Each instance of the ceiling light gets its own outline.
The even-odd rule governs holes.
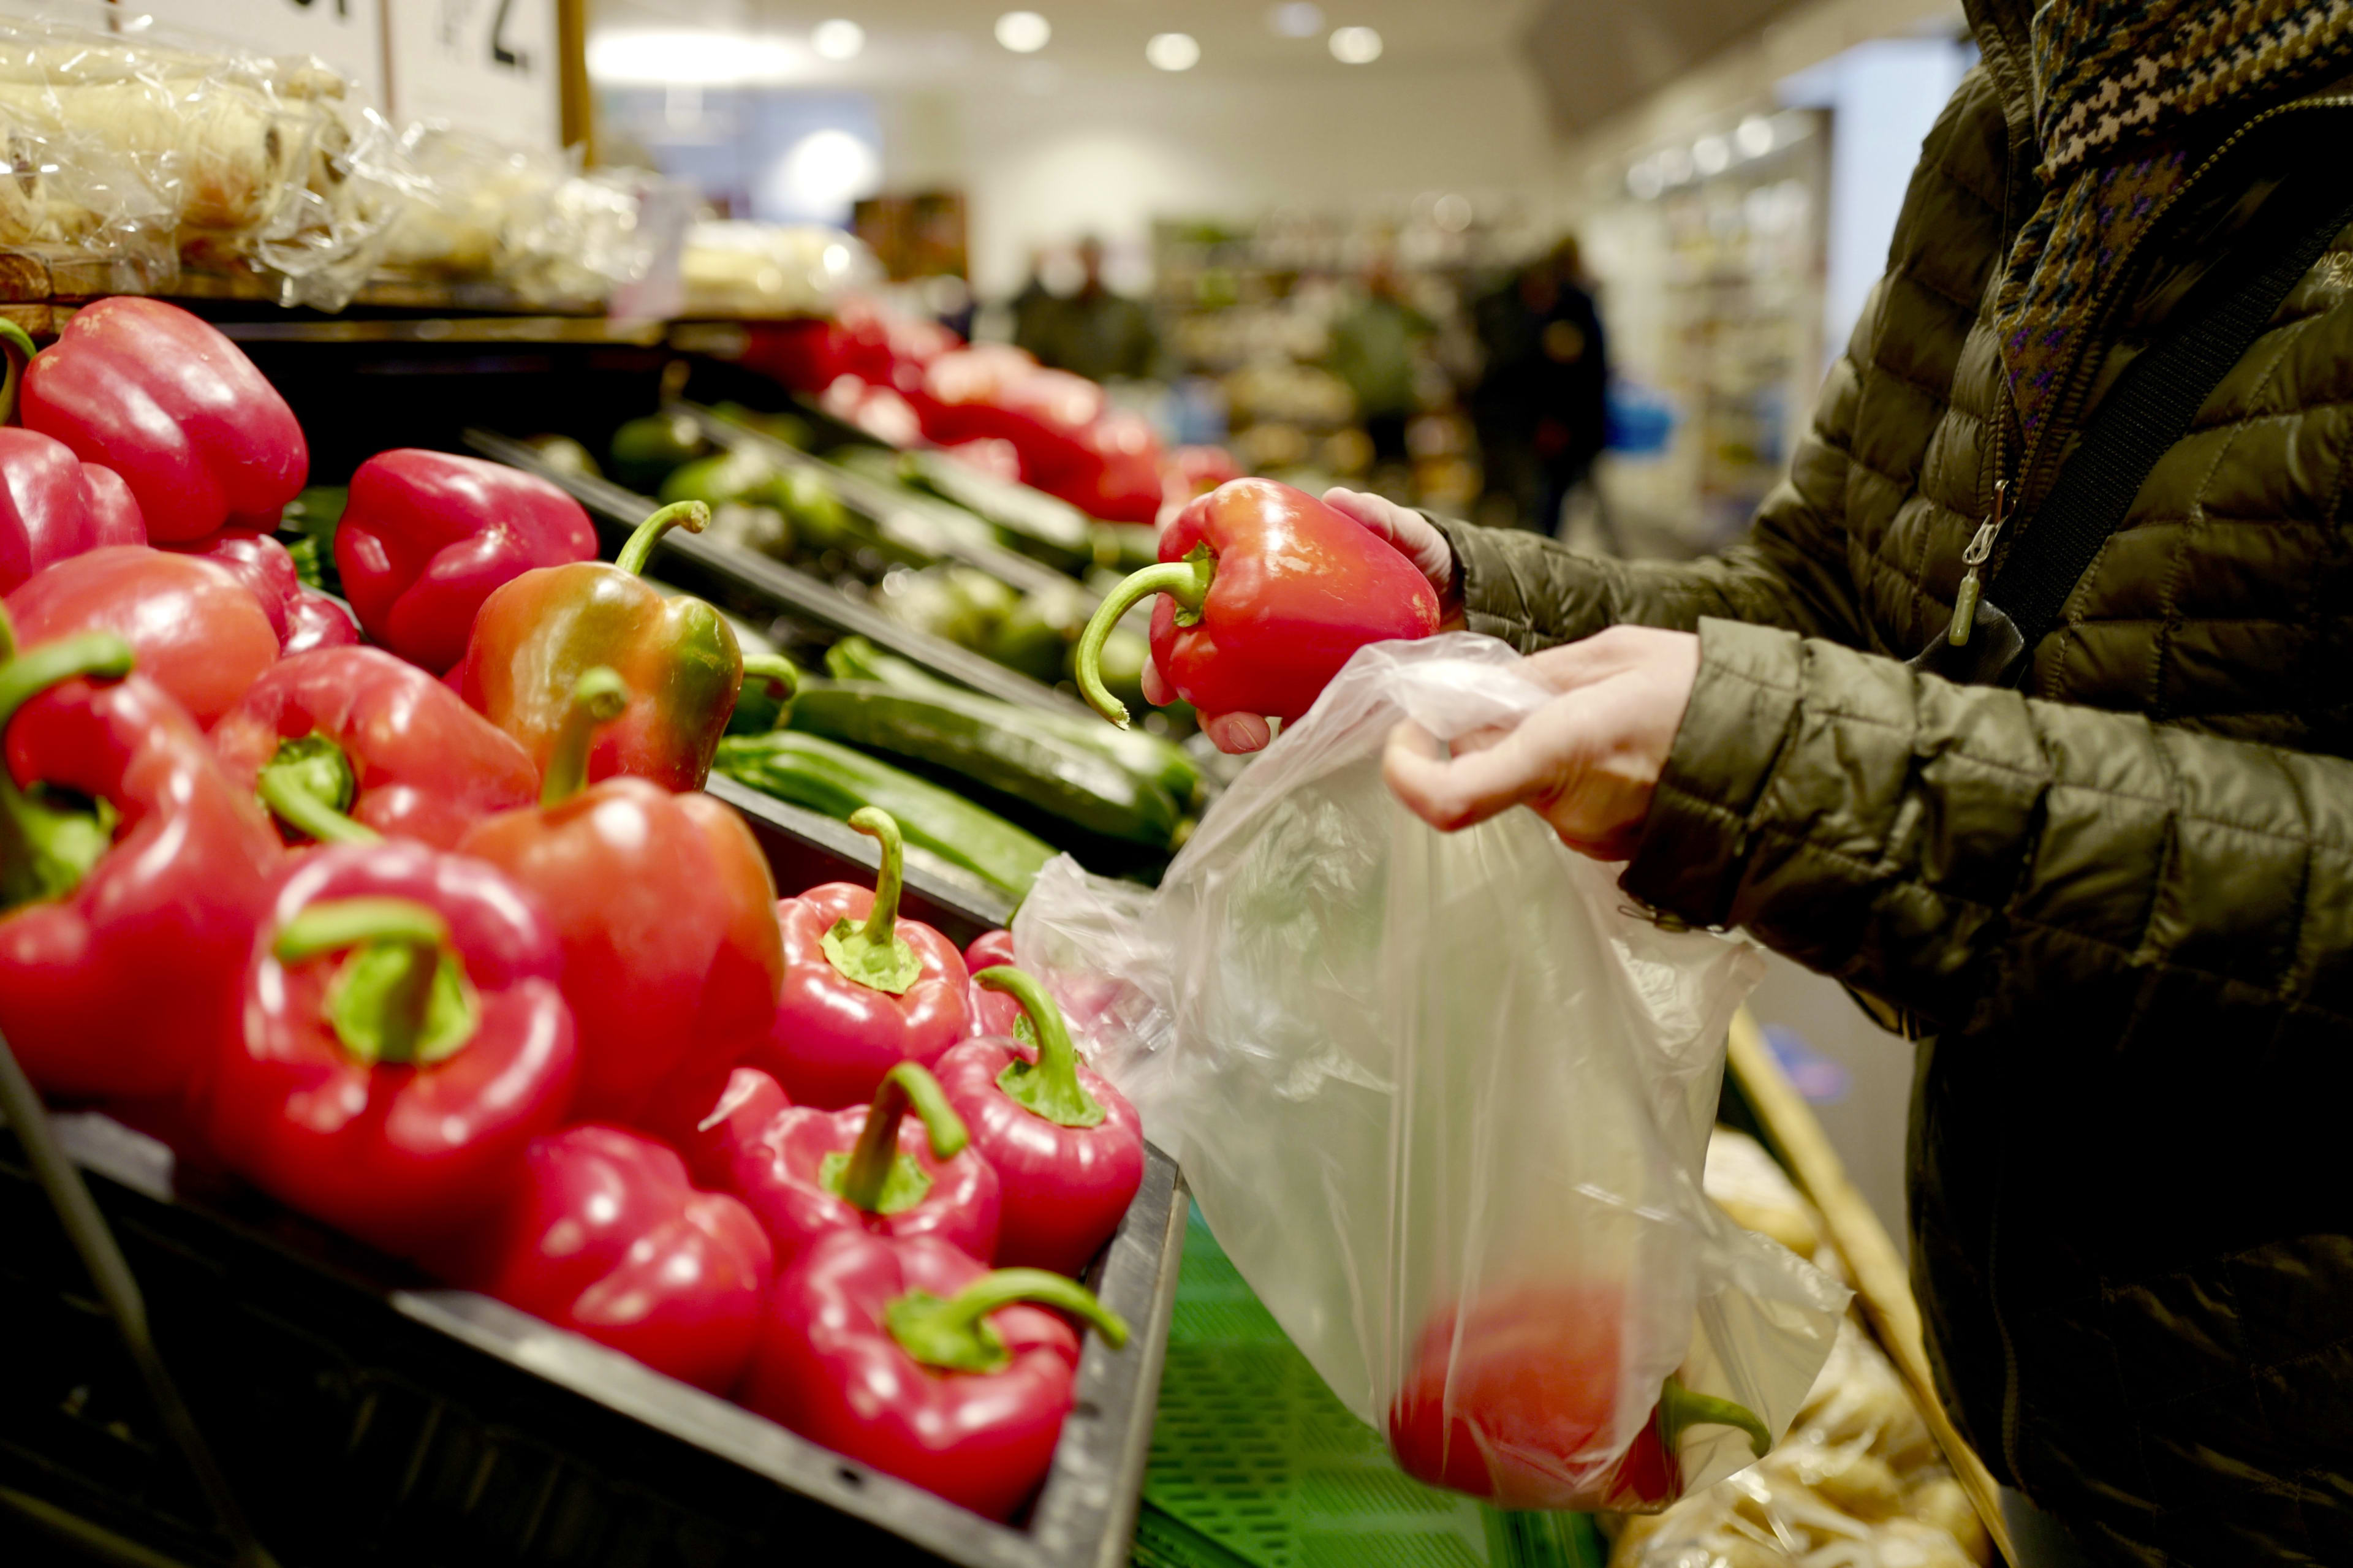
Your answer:
[[[1051,37],[1051,26],[1042,15],[1030,11],[1013,11],[1002,15],[995,23],[995,37],[1003,47],[1017,53],[1033,53],[1044,47]]]
[[[805,211],[844,210],[854,198],[870,194],[881,176],[880,156],[869,143],[844,130],[828,128],[812,132],[795,143],[780,166],[784,187]]]
[[[855,58],[861,52],[865,42],[865,30],[854,21],[837,18],[819,23],[811,33],[811,44],[816,53],[828,60],[843,61]]]
[[[1268,12],[1268,24],[1271,31],[1279,36],[1294,38],[1311,38],[1323,29],[1324,16],[1321,7],[1308,0],[1289,0],[1289,3],[1276,5]]]
[[[1334,58],[1343,63],[1353,65],[1368,64],[1377,59],[1383,52],[1383,42],[1378,31],[1369,26],[1356,26],[1337,28],[1329,37],[1329,49]]]
[[[1734,133],[1734,140],[1740,153],[1746,157],[1759,157],[1772,151],[1775,140],[1772,123],[1760,115],[1752,114],[1741,120]]]
[[[1626,184],[1629,193],[1639,200],[1650,200],[1659,195],[1664,187],[1664,179],[1654,159],[1646,159],[1630,166],[1626,176]]]
[[[1655,163],[1664,184],[1668,185],[1680,184],[1689,180],[1693,174],[1693,162],[1690,153],[1680,147],[1671,147],[1662,150],[1655,155]]]
[[[1145,47],[1145,58],[1153,67],[1166,71],[1181,71],[1190,68],[1199,61],[1200,47],[1190,35],[1179,32],[1156,34],[1149,39]]]
[[[1707,135],[1694,142],[1692,153],[1692,165],[1701,175],[1712,175],[1723,172],[1730,163],[1730,150],[1724,137],[1716,135]]]

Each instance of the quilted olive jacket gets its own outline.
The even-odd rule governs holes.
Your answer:
[[[2039,196],[2020,54],[2025,6],[1979,5],[1984,56],[1927,138],[1881,282],[1780,485],[1742,545],[1694,564],[1587,560],[1535,537],[1450,524],[1470,626],[1532,651],[1620,620],[1699,630],[1703,667],[1625,886],[1648,905],[1697,923],[1742,926],[1781,952],[1906,1009],[1924,1024],[1912,1131],[1914,1268],[1947,1404],[1991,1466],[2072,1524],[2100,1561],[2137,1564],[2353,1563],[2353,233],[2308,274],[2154,472],[2033,658],[2025,691],[1948,684],[1902,666],[1948,624],[1967,544],[2002,476],[2021,497],[2019,538],[2069,444],[2053,439],[2026,473],[1987,314],[1998,259]],[[2273,172],[2305,155],[2345,156],[2353,101],[2331,90],[2270,115],[2185,188],[2135,256],[2117,258],[2086,384],[2053,413],[2068,431],[2220,258]]]

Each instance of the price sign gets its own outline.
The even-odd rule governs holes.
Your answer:
[[[560,70],[557,43],[556,0],[385,0],[389,8],[385,33],[391,103],[398,120],[437,120],[522,145],[552,149],[561,144]]]
[[[382,105],[384,89],[384,7],[394,0],[126,0],[117,16],[128,27],[143,13],[161,29],[198,35],[269,56],[313,55],[342,73]]]

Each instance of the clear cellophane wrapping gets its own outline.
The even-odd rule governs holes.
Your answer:
[[[1675,1504],[1661,1514],[1619,1519],[1609,1568],[1981,1568],[1993,1561],[1989,1541],[1894,1366],[1851,1316],[1788,1435],[1762,1461]],[[1819,1217],[1761,1147],[1737,1132],[1718,1129],[1711,1141],[1704,1184],[1708,1195],[1740,1223],[1802,1251],[1822,1247]]]
[[[103,288],[153,289],[168,286],[181,270],[261,275],[287,302],[340,309],[368,274],[413,184],[389,126],[337,72],[311,58],[272,58],[196,43],[154,30],[119,36],[63,22],[0,17],[0,137],[4,137],[9,174],[0,180],[0,243],[60,260],[99,263]]]

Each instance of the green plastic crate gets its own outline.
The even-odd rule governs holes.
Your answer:
[[[1370,1563],[1396,1568],[1600,1568],[1607,1553],[1590,1521],[1583,1516],[1500,1512],[1458,1495],[1426,1488],[1398,1471],[1379,1436],[1341,1406],[1234,1268],[1195,1208],[1189,1219],[1134,1556],[1138,1568],[1351,1568]]]

